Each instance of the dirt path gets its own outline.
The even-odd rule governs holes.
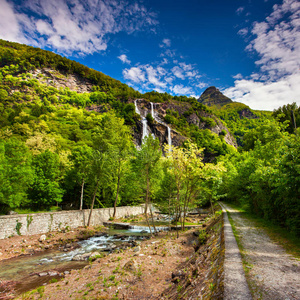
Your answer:
[[[282,300],[300,299],[300,262],[285,251],[282,247],[271,240],[263,229],[255,227],[254,223],[244,217],[243,214],[232,208],[227,205],[224,205],[233,220],[243,249],[241,252],[243,257],[244,265],[246,265],[246,274],[249,286],[253,295],[253,299]]]

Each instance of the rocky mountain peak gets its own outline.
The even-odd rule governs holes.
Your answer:
[[[205,90],[198,100],[201,103],[208,106],[219,106],[219,107],[233,102],[232,100],[221,93],[216,87],[212,86]]]

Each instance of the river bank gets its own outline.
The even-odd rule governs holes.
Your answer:
[[[68,271],[59,278],[53,278],[51,283],[46,285],[42,285],[38,288],[20,297],[23,299],[36,299],[43,295],[47,298],[52,299],[58,298],[63,299],[89,298],[97,297],[97,299],[116,299],[122,295],[121,299],[156,299],[162,299],[164,291],[174,294],[174,291],[168,291],[171,287],[175,288],[175,292],[183,292],[182,287],[190,285],[186,278],[196,268],[189,265],[185,265],[190,259],[194,260],[194,265],[197,260],[196,256],[200,258],[199,263],[216,256],[206,255],[213,250],[211,237],[218,238],[214,231],[205,238],[209,244],[205,250],[205,257],[198,253],[203,247],[199,243],[199,237],[194,230],[180,233],[180,237],[176,239],[176,232],[161,232],[156,236],[149,240],[145,239],[138,242],[135,247],[116,251],[97,259],[93,262],[87,263],[84,268]],[[63,243],[59,234],[47,244],[56,243]],[[202,286],[206,292],[212,292],[209,288],[209,283],[206,279]],[[68,239],[63,240],[70,242],[70,238],[77,238],[75,232],[68,232]],[[211,263],[198,269],[202,272],[210,268]],[[208,227],[210,221],[203,224],[203,229],[212,230]],[[84,232],[76,232],[82,235],[87,234],[86,230],[91,231],[91,229],[82,229]],[[40,248],[40,242],[38,241],[36,249]],[[61,245],[56,245],[59,247],[65,247]],[[198,228],[196,232],[200,232]],[[182,269],[186,269],[185,273]]]

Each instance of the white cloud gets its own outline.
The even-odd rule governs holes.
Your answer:
[[[281,106],[288,103],[297,102],[297,99],[299,105],[300,93],[300,74],[295,74],[283,78],[275,82],[262,82],[251,80],[245,80],[245,79],[236,81],[234,87],[225,90],[224,93],[226,96],[236,101],[242,102],[249,106],[253,109],[262,110],[272,110]]]
[[[196,86],[200,88],[201,89],[202,89],[208,86],[208,84],[204,82],[199,82]]]
[[[146,71],[148,80],[148,83],[153,85],[156,88],[166,88],[166,83],[165,83],[159,79],[161,79],[161,75],[163,75],[165,74],[163,68],[160,67],[156,69],[151,66],[147,66],[145,67]]]
[[[273,109],[288,103],[295,102],[299,103],[300,95],[299,78],[300,80],[300,23],[299,19],[300,3],[296,0],[283,0],[282,5],[274,5],[272,13],[268,16],[264,22],[254,23],[252,31],[253,39],[246,49],[257,53],[261,58],[255,62],[260,68],[260,72],[252,73],[249,79],[236,78],[235,85],[223,92],[234,100],[242,102],[256,109]]]
[[[140,67],[131,67],[133,68],[123,70],[123,75],[125,79],[133,81],[135,83],[140,83],[145,81],[146,80],[144,70]]]
[[[173,65],[168,67],[160,61],[152,64],[138,65],[131,68],[127,68],[123,70],[123,77],[127,80],[129,85],[141,90],[143,92],[151,90],[155,90],[161,92],[167,92],[179,95],[194,95],[199,93],[198,89],[208,86],[203,82],[198,82],[198,78],[201,77],[191,64],[187,64],[184,62],[177,62],[175,66]],[[183,84],[178,82],[183,82]]]
[[[245,37],[248,33],[249,32],[248,28],[243,28],[239,30],[238,33],[240,36]]]
[[[190,87],[186,87],[181,84],[177,85],[176,85],[170,89],[176,94],[179,95],[185,95],[193,93],[192,88]]]
[[[130,34],[134,32],[149,29],[153,30],[158,23],[156,15],[137,2],[125,0],[116,0],[112,1],[106,0],[99,1],[91,0],[86,1],[82,0],[63,0],[59,1],[53,0],[35,0],[27,1],[23,0],[20,5],[14,3],[14,7],[12,1],[0,0],[0,37],[8,40],[37,45],[41,47],[47,46],[61,53],[69,54],[73,52],[78,52],[83,55],[105,50],[108,45],[109,35],[124,32]],[[23,12],[28,12],[28,16]]]
[[[183,71],[180,67],[176,66],[172,68],[172,71],[174,75],[178,78],[182,79],[183,81],[185,78],[184,74],[183,76]]]
[[[127,57],[125,54],[123,54],[117,57],[124,63],[130,64],[131,62]]]
[[[245,9],[245,7],[239,7],[236,11],[237,15],[241,15],[241,14]]]
[[[165,47],[170,47],[171,45],[171,40],[166,38],[162,40],[162,44],[158,45],[162,48]]]
[[[235,79],[242,79],[243,77],[241,73],[239,73],[233,76],[231,76]]]
[[[18,14],[15,13],[11,4],[10,4],[4,0],[0,0],[0,35],[2,39],[12,41],[16,41],[25,42],[22,39],[20,32],[20,26],[18,20]]]
[[[183,62],[179,63],[180,67],[185,71],[189,71],[193,70],[193,66],[191,64],[187,64]]]

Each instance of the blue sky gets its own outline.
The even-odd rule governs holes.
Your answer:
[[[198,98],[207,87],[214,85],[233,100],[245,103],[254,109],[272,110],[288,103],[296,102],[300,106],[300,2],[295,0],[241,0],[237,1],[215,0],[206,1],[200,0],[68,0],[0,0],[0,38],[32,45],[56,52],[102,72],[127,84],[142,92],[154,90],[179,95],[193,96]]]

